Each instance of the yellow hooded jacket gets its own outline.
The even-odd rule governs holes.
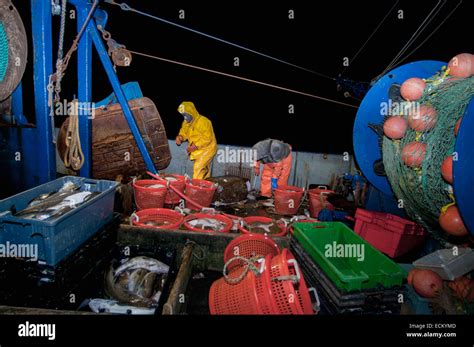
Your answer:
[[[190,160],[200,159],[199,161],[206,165],[210,163],[217,151],[217,143],[211,121],[204,116],[199,114],[192,102],[184,101],[178,108],[178,112],[183,113],[187,113],[191,115],[193,119],[190,123],[183,121],[179,134],[183,139],[184,141],[188,141],[190,145],[194,144],[198,149],[190,154]]]

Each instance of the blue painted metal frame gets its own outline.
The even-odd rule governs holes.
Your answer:
[[[79,42],[78,53],[78,98],[79,102],[92,102],[92,56],[91,47],[94,45],[119,103],[142,156],[149,172],[158,173],[149,154],[133,115],[128,104],[128,102],[107,51],[98,30],[96,20],[101,25],[105,27],[107,16],[105,12],[100,10],[96,10],[95,16],[88,24],[84,33]],[[80,134],[84,155],[86,159],[83,167],[80,173],[82,177],[90,177],[92,157],[91,152],[92,143],[91,134],[91,120],[87,117],[81,117],[80,126]],[[85,21],[92,6],[89,0],[69,0],[76,7],[78,14],[77,26],[79,31]]]
[[[37,182],[30,182],[38,184],[44,183],[56,178],[56,161],[51,122],[49,114],[48,97],[47,87],[53,68],[52,45],[52,33],[51,2],[47,0],[31,0],[31,10],[33,41],[34,84],[35,100],[37,142],[22,140],[22,152],[26,154],[30,151],[36,156],[35,160],[37,163],[35,173],[25,169],[25,177],[37,176]]]
[[[33,71],[35,102],[36,127],[29,127],[26,120],[23,116],[22,103],[22,89],[20,85],[13,95],[13,107],[18,126],[3,129],[2,134],[7,140],[6,145],[2,146],[0,153],[4,171],[2,176],[6,184],[16,192],[56,179],[56,150],[53,138],[47,88],[50,76],[53,72],[53,46],[51,0],[31,0],[32,41],[33,45]],[[97,8],[94,17],[89,23],[79,42],[78,49],[78,101],[88,103],[92,102],[92,46],[96,47],[117,99],[121,105],[125,116],[149,171],[157,173],[129,107],[125,96],[101,38],[97,31],[96,23],[105,27],[107,19],[107,13]],[[91,135],[91,121],[88,116],[80,117],[80,135],[86,162],[80,172],[81,176],[90,177],[91,173],[92,146]],[[92,6],[92,0],[69,0],[69,4],[75,5],[78,31],[83,25]],[[17,153],[21,153],[21,161],[15,160]]]
[[[396,68],[388,73],[375,83],[368,92],[359,107],[354,125],[353,134],[353,142],[356,160],[363,174],[377,189],[390,196],[394,196],[392,190],[386,177],[378,176],[374,173],[373,167],[373,163],[377,160],[382,158],[382,153],[379,146],[378,137],[373,130],[368,127],[368,123],[379,124],[383,123],[384,117],[381,113],[381,103],[388,102],[388,90],[393,83],[402,84],[407,78],[414,77],[426,78],[431,76],[442,67],[445,63],[437,61],[417,61]]]
[[[89,34],[89,30],[86,29],[81,38],[78,45],[78,60],[77,74],[78,82],[78,101],[84,105],[91,105],[92,99],[92,41]],[[92,131],[91,120],[86,113],[79,118],[79,131],[83,153],[85,158],[83,166],[80,171],[80,176],[85,177],[91,177],[92,140]],[[81,7],[76,7],[77,11],[77,31],[79,32],[81,29],[88,16],[91,6],[90,4],[85,4]]]

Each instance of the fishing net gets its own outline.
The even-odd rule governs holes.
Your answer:
[[[409,128],[402,140],[392,140],[384,136],[382,145],[384,166],[393,191],[410,217],[431,232],[435,238],[442,240],[444,233],[439,229],[438,220],[442,208],[451,203],[455,203],[452,188],[443,178],[441,174],[441,165],[446,157],[453,154],[455,142],[454,128],[457,121],[465,112],[466,108],[474,94],[474,77],[463,79],[450,78],[443,69],[426,81],[426,87],[423,95],[418,105],[425,105],[433,107],[437,113],[436,123],[431,130],[424,132],[419,132]],[[426,143],[426,153],[421,166],[417,168],[407,166],[403,161],[401,155],[403,147],[412,142]],[[408,112],[403,112],[402,116],[406,118]],[[412,155],[423,155],[415,151]],[[452,157],[456,159],[456,154]]]
[[[1,83],[4,79],[7,71],[9,60],[9,50],[7,36],[5,31],[4,28],[3,22],[0,22],[0,81]]]

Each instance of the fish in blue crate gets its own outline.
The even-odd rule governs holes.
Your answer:
[[[16,213],[14,216],[29,219],[34,219],[43,221],[57,218],[74,209],[80,206],[99,194],[98,192],[80,191],[80,187],[72,182],[68,181],[58,191],[54,191],[42,194],[30,201],[26,208]]]

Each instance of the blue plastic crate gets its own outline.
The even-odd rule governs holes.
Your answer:
[[[96,180],[72,176],[66,176],[44,184],[0,201],[0,242],[5,245],[7,241],[11,244],[24,245],[38,245],[38,260],[43,262],[53,267],[78,248],[101,228],[112,220],[113,215],[116,181]],[[59,217],[49,221],[45,221],[15,217],[11,212],[12,209],[20,211],[27,207],[30,201],[42,194],[58,190],[67,182],[72,182],[80,187],[80,191],[100,192],[100,194],[76,208]]]

